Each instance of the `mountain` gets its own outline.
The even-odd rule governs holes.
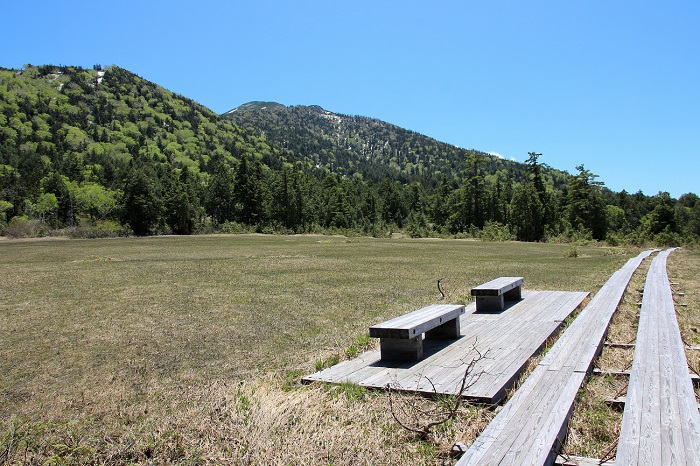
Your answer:
[[[524,164],[505,160],[476,150],[460,148],[373,118],[343,115],[328,111],[319,106],[287,106],[272,102],[251,102],[224,113],[223,117],[248,130],[265,138],[281,149],[282,156],[291,161],[303,161],[332,172],[347,176],[360,176],[364,179],[378,181],[387,176],[405,182],[417,181],[427,186],[437,186],[443,176],[458,182],[463,179],[471,176],[467,162],[470,157],[478,156],[482,161],[481,170],[492,178],[499,176],[501,180],[522,181],[526,176]],[[548,183],[552,188],[560,188],[566,183],[567,173],[555,170],[545,170]]]
[[[642,194],[612,193],[595,182],[595,176],[583,167],[573,176],[540,163],[534,152],[526,164],[504,160],[477,150],[460,148],[373,118],[337,114],[318,106],[286,106],[273,102],[251,102],[220,115],[188,98],[174,93],[117,66],[88,68],[29,64],[23,70],[0,69],[0,234],[16,236],[49,233],[56,230],[84,236],[123,234],[187,234],[206,231],[314,232],[357,232],[380,235],[401,229],[414,236],[451,234],[541,240],[549,236],[604,239],[610,232],[634,242],[661,237],[666,244],[700,236],[700,203],[695,195],[676,200],[665,194],[650,198]]]
[[[123,213],[122,222],[127,223],[124,195],[136,170],[141,170],[158,189],[161,200],[165,194],[165,186],[174,186],[184,170],[201,192],[210,174],[223,162],[232,167],[243,157],[272,162],[275,152],[262,138],[254,136],[190,99],[171,92],[124,69],[117,67],[86,69],[79,67],[45,65],[27,67],[21,70],[0,69],[0,226],[14,218],[49,218],[54,226],[74,225],[82,218],[92,221],[118,218]],[[167,206],[159,204],[155,212],[160,221]]]
[[[239,111],[249,111],[270,110],[286,106],[275,102],[270,102],[254,101],[242,105],[231,110],[225,113],[227,114],[232,113]]]

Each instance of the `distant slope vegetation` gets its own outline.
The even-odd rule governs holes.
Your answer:
[[[483,161],[481,168],[486,175],[516,182],[527,179],[525,164],[504,160],[485,153],[469,149],[463,149],[373,118],[336,114],[317,106],[286,106],[273,102],[250,102],[225,113],[224,117],[281,147],[283,155],[289,159],[305,161],[339,174],[349,176],[358,175],[376,182],[388,176],[404,183],[415,181],[435,187],[443,176],[456,181],[468,176],[466,163],[470,155],[479,154]],[[568,175],[563,172],[549,169],[544,171],[551,187],[558,189],[565,185]]]
[[[525,164],[500,159],[480,151],[459,148],[376,119],[336,114],[317,106],[286,106],[272,102],[250,102],[220,116],[186,97],[171,92],[117,66],[84,69],[76,66],[26,66],[21,70],[0,69],[0,234],[15,236],[62,233],[83,236],[126,234],[187,234],[212,231],[311,232],[339,232],[384,235],[400,230],[412,236],[456,235],[498,239],[534,240],[590,238],[632,242],[652,240],[669,244],[696,240],[700,233],[700,203],[693,193],[676,200],[664,193],[652,197],[607,191],[582,164],[574,176],[542,164],[534,152]]]
[[[212,111],[183,96],[178,95],[114,65],[104,71],[88,70],[77,67],[61,67],[48,65],[18,70],[0,69],[0,141],[4,163],[37,156],[43,158],[44,170],[61,169],[68,160],[80,159],[81,165],[121,166],[135,158],[147,158],[156,163],[179,167],[187,166],[192,170],[205,169],[223,158],[259,151],[270,153],[262,138],[250,138],[250,134],[222,119]]]

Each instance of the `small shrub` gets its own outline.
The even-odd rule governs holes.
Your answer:
[[[565,254],[565,257],[570,258],[576,258],[579,256],[578,251],[576,246],[571,246],[573,247],[569,248]]]
[[[339,356],[335,355],[330,357],[325,361],[326,368],[327,367],[331,367],[339,363],[341,361],[340,360]]]
[[[93,222],[81,222],[78,226],[64,230],[62,233],[71,238],[81,238],[85,239],[98,238],[108,238],[129,236],[134,233],[127,227],[124,227],[115,221],[109,220]]]
[[[349,358],[353,358],[357,356],[359,352],[357,346],[353,344],[348,347],[346,351],[346,356]]]
[[[484,227],[479,236],[482,241],[496,241],[500,242],[504,241],[508,241],[512,239],[512,236],[509,227],[498,222],[486,222]]]
[[[293,370],[285,373],[285,378],[283,388],[286,391],[292,390],[293,388],[298,387],[301,383],[301,378],[303,375],[303,371],[299,370]]]
[[[244,226],[236,222],[226,222],[220,226],[221,233],[230,234],[241,234],[245,232]]]
[[[367,392],[367,390],[365,387],[349,382],[344,382],[338,385],[328,384],[324,385],[330,392],[332,399],[342,394],[350,401],[358,401],[362,399]]]
[[[365,350],[368,348],[371,341],[371,338],[368,333],[357,337],[357,345],[359,349]]]
[[[340,362],[340,358],[337,354],[329,357],[324,360],[319,359],[314,362],[314,367],[317,372],[333,366]]]
[[[5,231],[5,235],[11,238],[19,238],[36,237],[40,229],[45,227],[40,224],[38,220],[33,220],[29,219],[25,216],[17,216],[12,218],[4,230]]]
[[[663,231],[655,236],[653,241],[656,246],[663,247],[679,247],[682,243],[682,239],[680,235],[671,231],[668,227]]]

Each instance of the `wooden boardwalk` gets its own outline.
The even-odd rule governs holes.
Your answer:
[[[633,363],[625,406],[616,460],[616,465],[700,465],[700,416],[676,317],[671,290],[666,271],[667,258],[671,250],[659,254],[653,261],[646,280]]]
[[[485,358],[480,360],[473,371],[472,385],[463,393],[467,398],[475,402],[492,403],[499,401],[514,382],[530,357],[537,353],[548,337],[556,333],[563,321],[579,307],[588,294],[583,292],[538,291],[523,291],[521,301],[509,304],[502,313],[479,313],[472,302],[461,317],[460,326],[461,337],[456,340],[425,340],[424,345],[424,358],[418,362],[396,363],[382,361],[378,350],[367,352],[352,360],[346,361],[304,378],[305,382],[319,381],[335,383],[350,382],[371,388],[383,388],[390,384],[395,390],[414,391],[429,394],[455,394],[459,392],[466,367],[477,352],[471,351],[474,346],[483,354],[488,352]]]
[[[533,372],[471,446],[457,464],[461,466],[484,465],[488,466],[503,465],[523,466],[530,465],[551,465],[557,456],[553,449],[563,439],[577,393],[592,365],[594,359],[600,352],[610,320],[618,306],[634,272],[651,251],[646,251],[628,262],[612,276],[560,337]]]

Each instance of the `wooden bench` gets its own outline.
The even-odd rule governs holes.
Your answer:
[[[392,361],[413,361],[423,359],[423,333],[426,339],[456,339],[460,337],[460,327],[459,318],[465,311],[465,306],[449,304],[439,305],[435,304],[370,327],[370,337],[379,338],[380,342],[381,359]]]
[[[502,312],[505,308],[505,300],[514,301],[520,300],[522,295],[521,289],[524,280],[523,277],[500,277],[471,289],[471,295],[476,298],[476,308],[477,312]]]

